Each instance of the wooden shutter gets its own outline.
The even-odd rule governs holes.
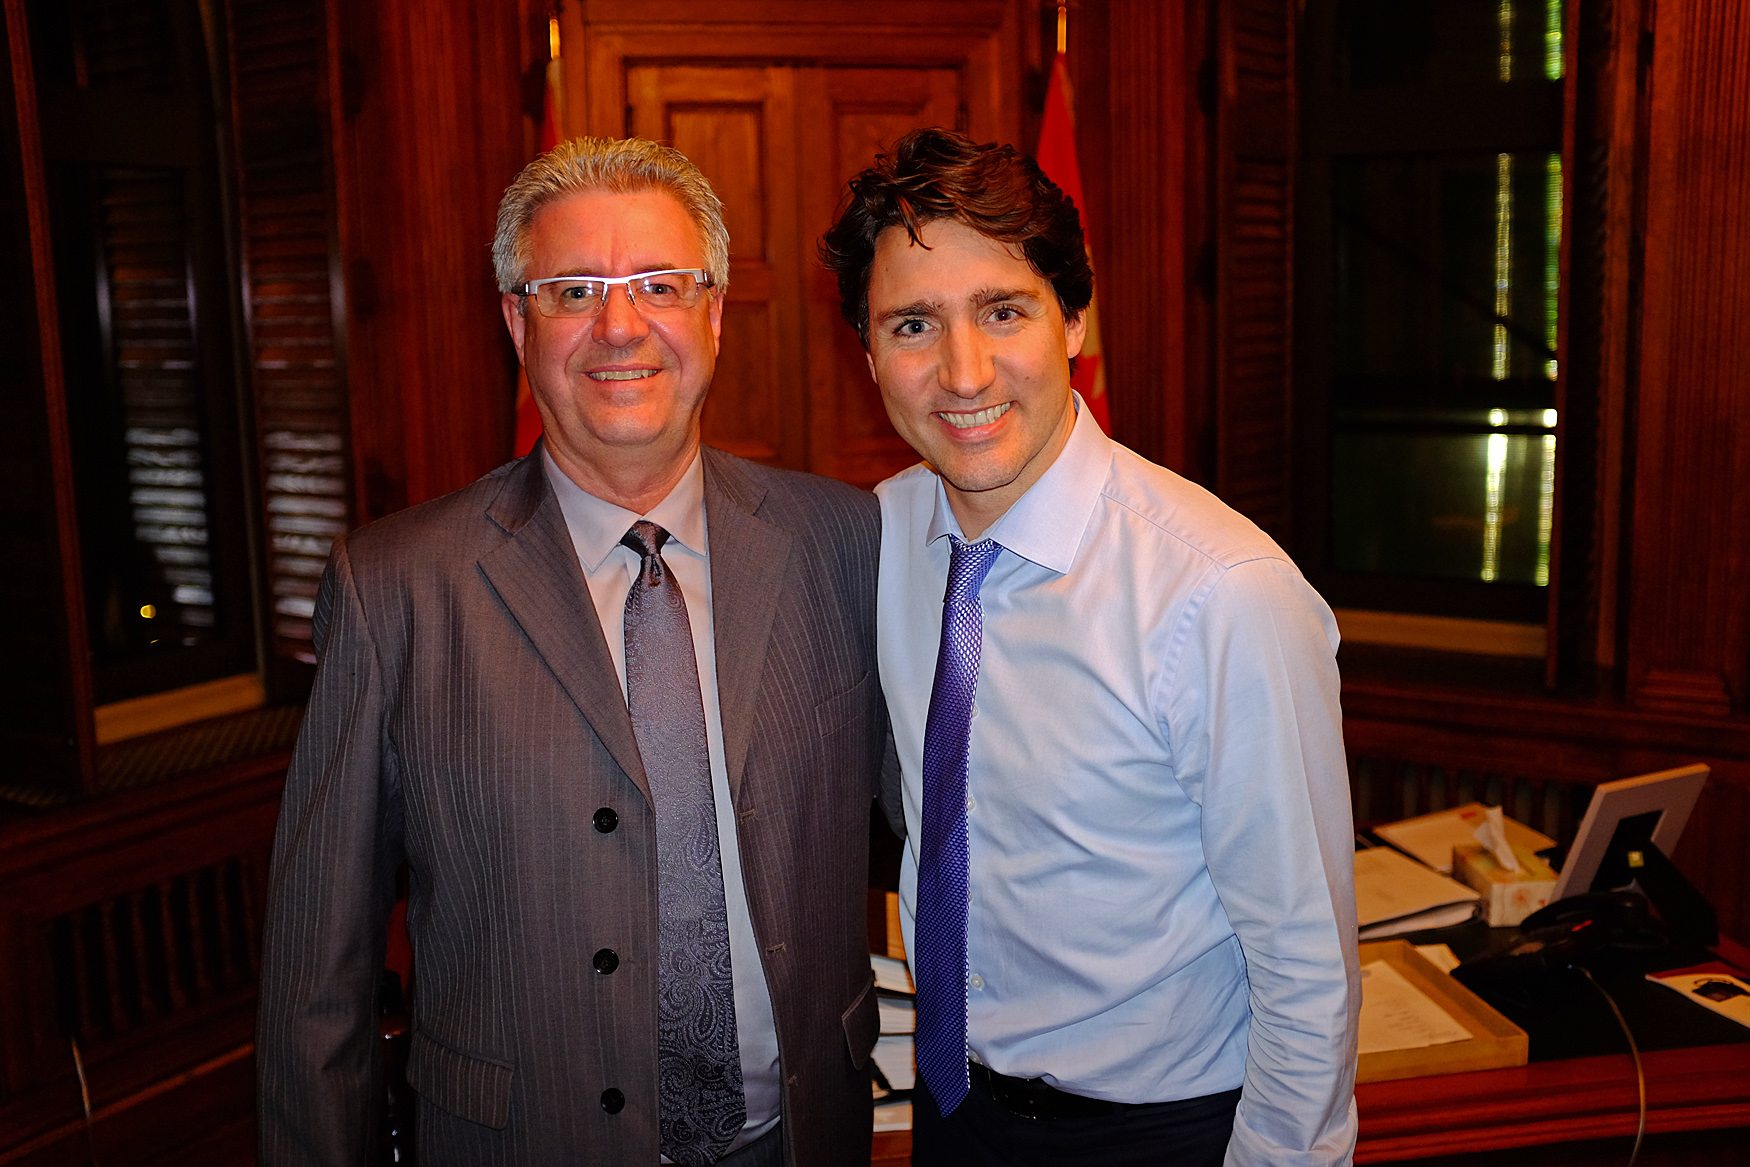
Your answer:
[[[349,414],[340,338],[334,202],[330,169],[326,11],[320,0],[232,0],[230,50],[244,295],[262,507],[268,614],[267,642],[278,659],[312,660],[309,619],[323,564],[333,541],[352,525],[353,505],[349,479]]]

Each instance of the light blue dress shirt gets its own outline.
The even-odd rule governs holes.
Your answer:
[[[748,1120],[732,1146],[741,1147],[769,1130],[779,1119],[781,1088],[775,1020],[749,910],[724,754],[716,664],[702,462],[698,454],[670,494],[643,516],[588,494],[566,477],[543,448],[545,472],[560,505],[625,696],[624,604],[640,565],[640,556],[619,542],[635,521],[643,517],[668,530],[670,537],[661,552],[686,600],[700,681],[728,919],[737,1028]]]
[[[1350,799],[1342,740],[1334,617],[1282,551],[1256,527],[1204,490],[1107,439],[1077,399],[1078,417],[1066,448],[1033,487],[985,533],[1005,548],[983,586],[984,642],[970,742],[968,790],[970,865],[968,1028],[971,1055],[1000,1073],[1045,1079],[1075,1094],[1130,1103],[1176,1100],[1244,1087],[1227,1162],[1268,1167],[1347,1162],[1355,1141],[1353,1090],[1359,996]],[[961,533],[937,476],[922,464],[881,483],[880,666],[902,768],[906,842],[900,879],[901,925],[912,952],[921,805],[921,758],[952,534]]]

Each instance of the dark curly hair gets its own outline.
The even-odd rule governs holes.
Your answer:
[[[836,221],[819,242],[820,261],[836,276],[843,315],[868,347],[868,288],[877,239],[888,227],[903,226],[915,244],[924,225],[940,219],[954,219],[993,239],[1018,246],[1032,268],[1052,285],[1066,320],[1076,320],[1091,301],[1094,283],[1078,212],[1073,201],[1030,160],[1008,145],[978,144],[958,133],[936,127],[910,131],[849,182],[849,191]]]

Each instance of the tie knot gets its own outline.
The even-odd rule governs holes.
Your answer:
[[[951,534],[951,555],[944,603],[963,602],[976,596],[984,580],[1002,549],[994,540],[986,539],[971,543]]]
[[[669,538],[669,532],[660,526],[647,520],[638,520],[620,540],[621,544],[641,555],[641,575],[648,584],[654,586],[660,582],[664,565],[660,555],[661,549]]]

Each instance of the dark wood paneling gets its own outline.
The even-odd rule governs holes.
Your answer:
[[[1295,136],[1295,23],[1293,11],[1274,0],[1243,0],[1219,6],[1217,21],[1219,87],[1217,130],[1222,143],[1215,169],[1215,205],[1219,219],[1216,250],[1215,372],[1217,398],[1215,490],[1225,501],[1284,544],[1290,543],[1294,462],[1292,454],[1293,384],[1293,228]]]
[[[1206,484],[1215,481],[1209,429],[1215,397],[1209,378],[1208,288],[1201,279],[1199,258],[1208,203],[1204,165],[1207,122],[1199,105],[1198,78],[1203,56],[1203,15],[1198,5],[1165,5],[1146,0],[1114,0],[1110,3],[1071,5],[1066,48],[1076,99],[1077,148],[1087,202],[1085,222],[1094,259],[1113,437],[1150,459]],[[1039,5],[1047,24],[1054,23],[1055,3]],[[1049,67],[1051,44],[1042,50],[1044,67]]]
[[[1750,187],[1750,152],[1743,147],[1750,121],[1750,21],[1736,0],[1684,0],[1658,4],[1646,109],[1645,223],[1642,234],[1638,388],[1632,443],[1634,509],[1627,595],[1627,672],[1632,698],[1639,707],[1723,716],[1750,711],[1750,492],[1750,237],[1744,194]]]
[[[345,258],[347,362],[361,519],[370,519],[460,486],[509,458],[515,393],[514,354],[505,332],[488,252],[498,200],[533,149],[519,80],[546,49],[527,42],[528,20],[521,4],[421,3],[405,0],[353,5],[328,0],[337,24],[335,181],[340,207],[340,252]]]
[[[6,0],[1,34],[11,73],[0,104],[0,281],[9,292],[0,324],[0,438],[0,561],[12,566],[4,591],[8,603],[0,643],[9,680],[0,690],[0,750],[7,759],[7,786],[24,778],[30,788],[15,790],[15,796],[55,798],[82,789],[91,776],[94,747],[87,636],[84,622],[69,446],[37,110],[23,0]]]
[[[204,1113],[220,1098],[214,1122],[247,1121],[250,1092],[231,1067],[247,1056],[253,1037],[256,963],[269,852],[286,756],[279,754],[0,828],[0,1074],[0,1160],[10,1151],[60,1145],[62,1156],[84,1143],[72,1043],[77,1042],[91,1093],[99,1146],[113,1149],[116,1162],[149,1162],[214,1129],[183,1125],[162,1113],[164,1094],[177,1094],[184,1121]]]

